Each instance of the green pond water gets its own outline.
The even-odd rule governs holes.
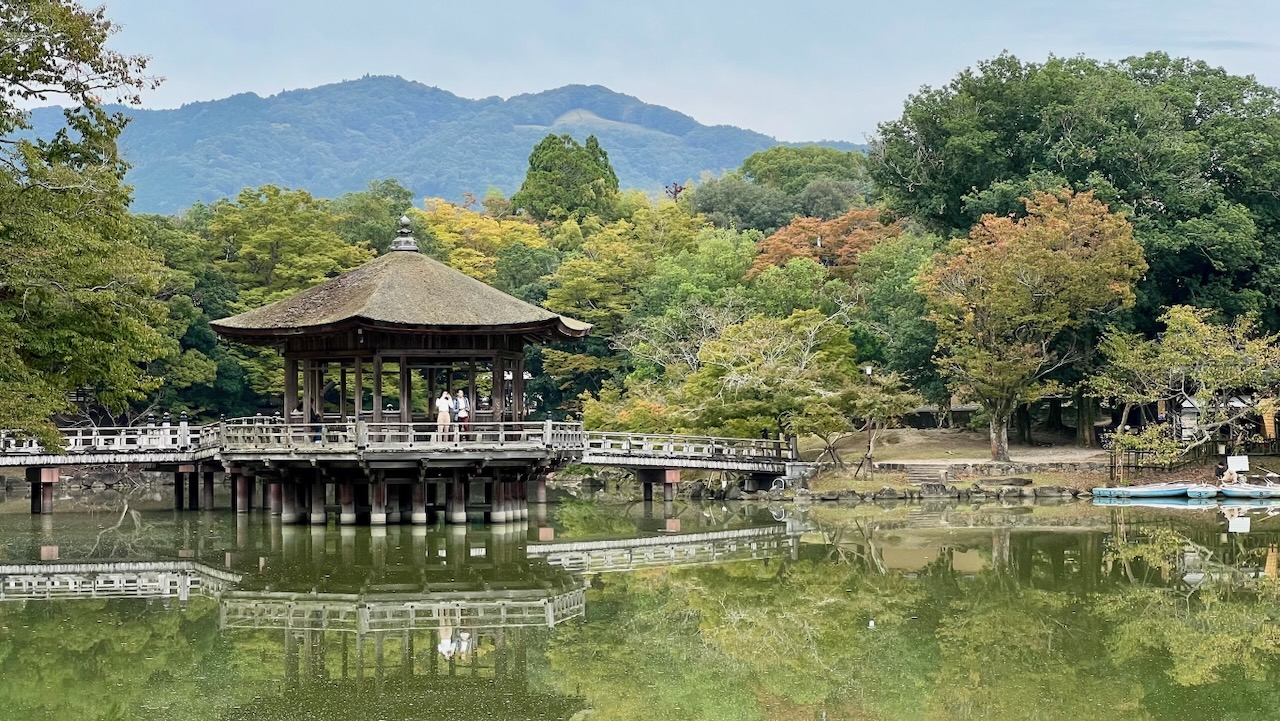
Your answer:
[[[174,512],[163,488],[61,492],[53,516],[31,517],[22,492],[5,494],[0,511],[0,719],[382,719],[637,719],[1170,719],[1279,719],[1280,710],[1280,582],[1275,580],[1280,508],[1159,508],[1053,504],[900,504],[896,505],[612,504],[570,499],[533,512],[527,525],[384,529],[280,526],[263,514]]]

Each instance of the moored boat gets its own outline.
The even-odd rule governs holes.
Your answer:
[[[1135,507],[1165,509],[1212,509],[1218,507],[1218,500],[1211,498],[1167,497],[1135,498],[1096,497],[1092,501],[1093,505],[1116,507]]]
[[[1092,493],[1095,497],[1116,498],[1147,498],[1188,497],[1209,498],[1216,496],[1218,490],[1216,486],[1186,482],[1172,482],[1132,486],[1110,487],[1101,487],[1092,489]],[[1210,494],[1208,489],[1213,489]]]
[[[1221,489],[1222,493],[1229,498],[1269,499],[1274,498],[1280,499],[1280,485],[1267,485],[1247,483],[1234,483],[1232,484],[1224,484]]]

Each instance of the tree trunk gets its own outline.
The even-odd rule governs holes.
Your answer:
[[[992,461],[1009,462],[1008,428],[1010,413],[1006,411],[992,413],[989,424],[990,431],[991,451]]]
[[[1049,399],[1048,415],[1045,426],[1046,430],[1053,432],[1062,432],[1067,429],[1063,421],[1062,404],[1061,398],[1054,397]]]
[[[1032,445],[1030,403],[1025,403],[1019,405],[1016,411],[1015,420],[1018,442],[1024,445]]]
[[[1076,390],[1075,397],[1077,424],[1076,445],[1083,447],[1095,447],[1097,442],[1094,424],[1096,419],[1096,404],[1093,398],[1085,395],[1082,390]]]

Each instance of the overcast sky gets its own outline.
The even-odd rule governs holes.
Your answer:
[[[162,108],[249,91],[264,95],[374,74],[397,75],[471,98],[536,92],[568,84],[599,84],[686,113],[702,123],[737,125],[790,141],[828,139],[863,141],[881,121],[897,117],[907,96],[924,85],[942,85],[962,69],[1007,50],[1027,61],[1054,55],[1117,59],[1154,50],[1201,59],[1237,74],[1252,74],[1267,85],[1280,86],[1280,3],[1269,0],[877,0],[759,2],[755,0],[492,0],[439,2],[429,0],[105,0],[108,16],[124,28],[111,42],[114,49],[151,56],[153,72],[166,81],[146,96],[146,107]]]

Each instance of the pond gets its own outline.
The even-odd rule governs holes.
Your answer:
[[[65,492],[54,516],[30,516],[22,494],[10,492],[0,504],[0,719],[385,719],[884,719],[1280,719],[1280,581],[1276,581],[1280,507],[1196,508],[1101,507],[1087,503],[835,505],[616,504],[566,499],[526,525],[386,529],[282,526],[262,514],[175,512],[162,488]]]

